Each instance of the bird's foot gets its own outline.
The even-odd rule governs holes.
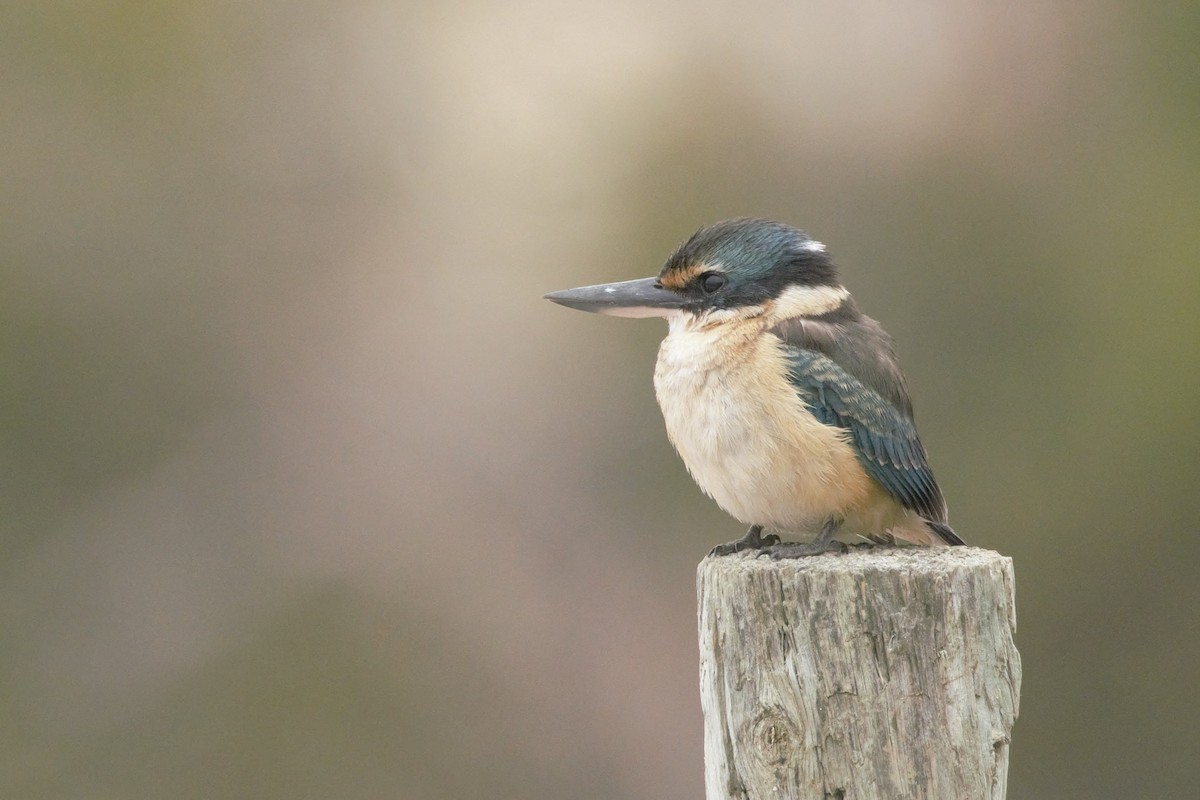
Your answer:
[[[835,535],[841,524],[841,519],[837,517],[830,517],[824,524],[820,533],[813,541],[805,543],[787,542],[764,548],[760,551],[759,556],[767,555],[776,560],[794,558],[800,558],[828,552],[847,553],[847,545],[834,539]]]
[[[761,549],[759,555],[768,556],[776,560],[807,557],[829,552],[844,553],[848,552],[847,544],[834,540],[823,541],[816,540],[808,543],[796,543],[792,542],[778,544]]]
[[[751,549],[758,550],[773,546],[778,546],[780,538],[772,533],[761,537],[762,526],[754,524],[741,539],[716,546],[710,551],[709,556],[724,556]]]

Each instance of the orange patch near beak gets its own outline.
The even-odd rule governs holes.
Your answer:
[[[660,284],[665,288],[677,291],[683,290],[699,275],[710,270],[709,265],[697,263],[680,268],[673,269],[662,275],[659,279]]]

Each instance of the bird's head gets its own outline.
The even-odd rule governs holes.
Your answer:
[[[698,231],[671,255],[657,277],[570,289],[546,295],[546,299],[576,309],[617,316],[636,317],[660,316],[692,324],[706,325],[768,314],[779,317],[818,316],[838,309],[848,296],[823,245],[799,230],[785,224],[757,219],[740,219],[721,222]]]

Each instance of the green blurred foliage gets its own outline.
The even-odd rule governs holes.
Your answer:
[[[702,791],[692,585],[697,558],[739,529],[695,489],[665,439],[649,380],[661,326],[570,315],[539,300],[548,289],[647,275],[695,228],[723,217],[760,214],[800,224],[829,245],[861,305],[895,335],[913,388],[921,430],[963,536],[1014,557],[1025,681],[1012,754],[1010,797],[1192,797],[1198,742],[1197,519],[1200,251],[1194,224],[1200,197],[1200,13],[1190,4],[867,4],[620,4],[569,9],[546,3],[44,3],[5,8],[0,23],[0,504],[4,553],[0,642],[0,797],[695,797]]]

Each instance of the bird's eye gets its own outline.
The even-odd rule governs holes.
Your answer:
[[[705,293],[711,294],[715,292],[725,285],[726,279],[724,276],[717,273],[709,273],[701,276],[701,287]]]

